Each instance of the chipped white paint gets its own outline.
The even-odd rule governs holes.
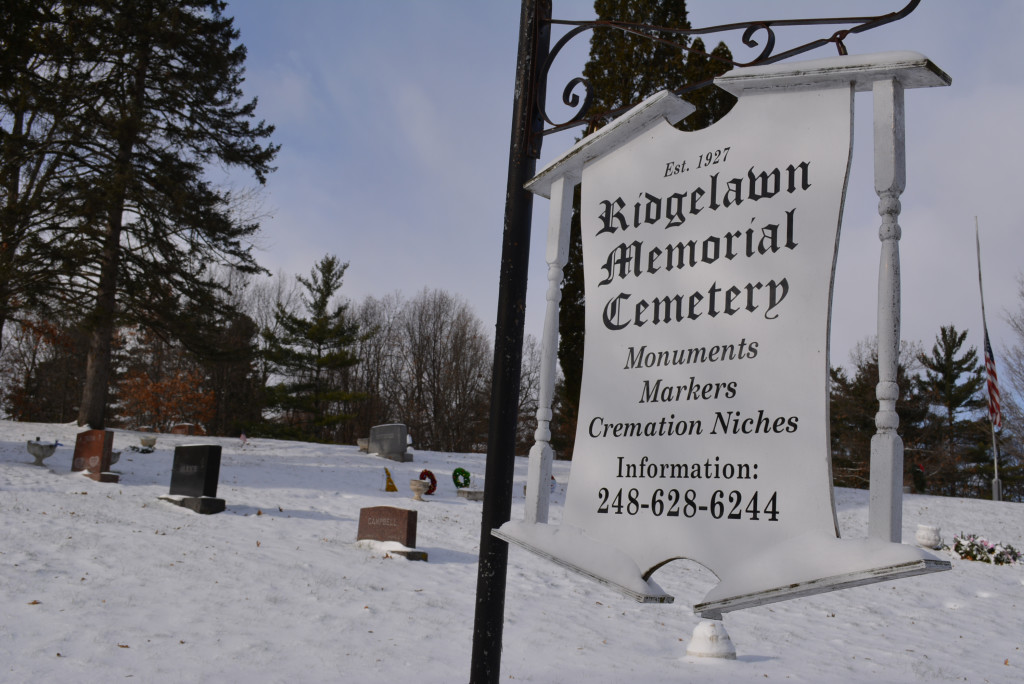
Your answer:
[[[877,432],[871,439],[869,533],[872,538],[898,543],[901,541],[903,471],[903,443],[897,432],[899,418],[896,407],[898,397],[897,372],[900,338],[900,274],[899,243],[901,231],[898,221],[900,206],[899,198],[906,185],[905,168],[904,88],[897,79],[877,80],[874,85],[874,147],[875,189],[880,199],[878,211],[882,219],[879,235],[881,246],[878,281],[877,335],[879,380],[876,390],[879,407],[875,420]]]
[[[527,482],[525,518],[528,523],[547,523],[552,454],[550,426],[556,371],[559,308],[563,270],[568,258],[570,225],[574,187],[580,181],[577,174],[570,173],[556,178],[550,187],[549,229],[546,256],[548,267],[548,287],[546,293],[546,308],[541,346],[541,361],[535,445],[531,448]]]

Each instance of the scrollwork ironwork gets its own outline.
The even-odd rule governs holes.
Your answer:
[[[562,104],[574,111],[571,120],[557,124],[548,115],[545,104],[545,94],[548,74],[553,63],[563,48],[576,37],[584,32],[600,29],[614,29],[672,46],[686,52],[697,52],[677,39],[742,30],[741,43],[748,48],[762,47],[757,56],[748,61],[722,60],[716,55],[702,53],[708,57],[738,67],[772,64],[831,44],[835,45],[840,55],[847,54],[844,42],[849,35],[860,33],[902,19],[916,9],[921,0],[911,0],[901,10],[882,15],[874,16],[749,21],[695,29],[679,29],[624,22],[599,20],[577,21],[550,19],[551,25],[572,26],[550,50],[541,71],[538,103],[541,115],[550,127],[543,131],[543,136],[590,123],[588,113],[593,101],[592,91],[587,80],[581,76],[571,79],[563,90]],[[775,54],[776,40],[776,28],[821,25],[852,25],[834,32],[829,37],[817,39]],[[691,84],[675,92],[680,95],[710,85],[713,79]],[[606,113],[612,117],[637,103]],[[679,37],[675,40],[663,38],[664,33]],[[582,99],[578,92],[581,86],[583,91]]]

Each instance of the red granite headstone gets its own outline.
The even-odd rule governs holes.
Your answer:
[[[111,465],[111,454],[113,442],[113,432],[108,430],[87,430],[78,434],[71,468],[72,472],[86,471],[85,475],[92,479],[103,482],[115,482],[119,480],[118,476],[109,472]]]
[[[417,511],[385,506],[361,508],[357,536],[357,540],[394,541],[411,548],[416,548]]]

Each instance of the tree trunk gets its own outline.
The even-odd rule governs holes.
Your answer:
[[[120,258],[121,212],[119,208],[112,212],[108,220],[108,230],[103,249],[95,308],[89,319],[90,336],[85,379],[78,419],[79,426],[87,425],[94,429],[103,429],[112,361],[112,342],[115,331],[115,316],[118,273]]]
[[[120,241],[128,192],[135,170],[132,164],[133,155],[141,132],[150,57],[150,43],[144,39],[134,55],[137,61],[132,73],[131,98],[125,118],[119,122],[116,137],[118,144],[117,154],[112,166],[110,204],[107,210],[107,230],[100,258],[100,266],[95,307],[88,320],[90,337],[85,380],[78,421],[79,426],[88,425],[95,429],[103,429],[112,362],[112,342],[116,329],[116,309],[121,250]]]

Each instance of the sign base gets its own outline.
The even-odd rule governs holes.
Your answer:
[[[874,583],[952,569],[949,561],[921,559],[891,566],[872,568],[790,585],[742,596],[736,596],[720,600],[704,602],[694,605],[694,613],[706,619],[721,619],[723,613],[772,603]]]
[[[492,531],[492,535],[507,542],[515,544],[571,570],[612,588],[641,603],[672,603],[675,599],[650,579],[645,579],[635,561],[619,549],[592,539],[581,530],[567,525],[553,526],[511,521]]]
[[[720,581],[694,608],[694,613],[706,619],[721,619],[723,613],[841,589],[951,569],[951,564],[918,547],[869,539],[847,540],[816,537],[812,539],[802,537],[777,545],[769,551],[754,555],[732,568],[717,571]],[[655,569],[645,572],[622,550],[587,536],[582,530],[566,525],[553,526],[512,521],[491,532],[494,536],[519,546],[614,589],[640,603],[671,603],[675,599],[663,591],[650,577]],[[795,556],[803,557],[805,562],[795,566],[780,561]],[[769,573],[765,568],[777,568]]]

